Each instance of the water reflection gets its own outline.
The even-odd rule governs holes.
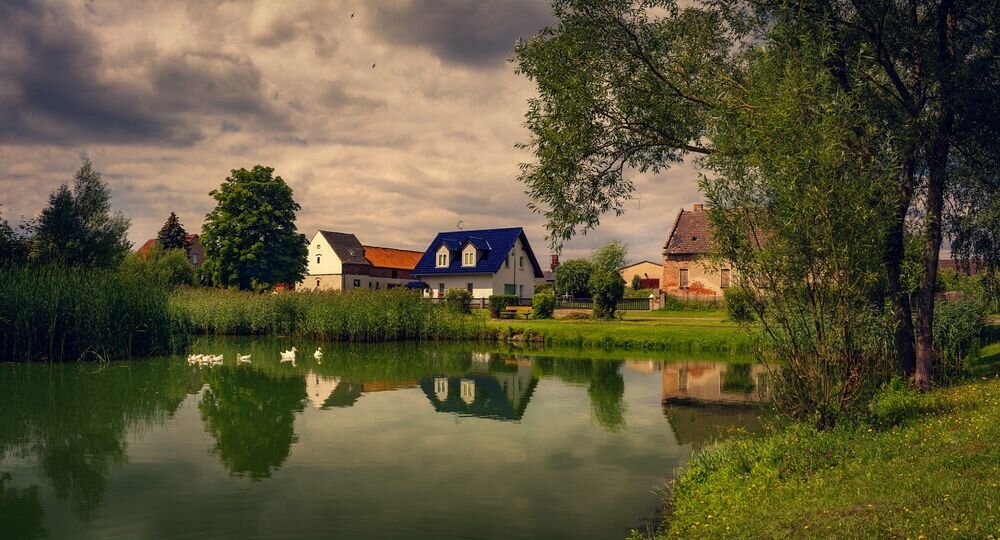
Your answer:
[[[294,345],[311,352],[316,344],[271,340],[205,339],[192,352],[224,355],[221,366],[189,366],[182,356],[109,365],[0,365],[0,536],[23,538],[131,536],[205,536],[178,509],[151,502],[183,499],[187,513],[205,503],[217,509],[204,519],[220,522],[216,531],[242,531],[239,535],[276,538],[323,536],[325,517],[336,520],[345,537],[486,537],[528,538],[558,535],[621,537],[658,504],[649,492],[695,449],[735,426],[756,429],[756,409],[744,407],[758,399],[767,382],[761,369],[750,364],[582,359],[513,351],[487,352],[462,346],[380,345],[325,346],[322,364],[308,355],[282,364],[279,353]],[[279,502],[295,500],[300,514],[271,517],[283,526],[273,529],[254,524],[257,513]],[[496,511],[499,506],[515,513],[514,526]],[[252,363],[238,364],[235,351],[252,354]],[[72,523],[60,506],[71,508]]]
[[[268,477],[283,464],[289,455],[292,445],[297,439],[294,430],[295,413],[301,412],[306,396],[306,378],[301,376],[275,376],[243,366],[228,366],[209,370],[204,376],[207,386],[202,394],[199,406],[206,429],[217,441],[213,451],[232,474],[259,480]]]

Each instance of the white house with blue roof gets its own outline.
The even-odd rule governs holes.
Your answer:
[[[464,289],[470,292],[474,298],[486,298],[492,295],[514,294],[525,300],[533,297],[535,280],[544,276],[522,227],[446,232],[439,233],[431,243],[412,272],[414,277],[426,283],[431,297],[443,297],[447,289]]]

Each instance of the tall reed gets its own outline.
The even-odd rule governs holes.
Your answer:
[[[24,361],[39,360],[60,361],[84,358],[122,358],[167,352],[170,340],[170,322],[167,309],[169,294],[168,287],[137,275],[105,270],[73,268],[54,266],[0,266],[0,361]]]
[[[478,337],[484,332],[485,324],[424,301],[418,296],[403,290],[373,292],[364,290],[347,293],[331,292],[304,292],[277,294],[262,294],[222,290],[198,289],[179,289],[172,296],[169,304],[175,332],[188,334],[243,335],[281,335],[307,337],[320,340],[362,342],[376,342],[431,339],[461,339]]]

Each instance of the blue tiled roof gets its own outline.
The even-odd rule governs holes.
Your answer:
[[[439,233],[431,243],[412,272],[413,276],[439,274],[496,273],[500,268],[519,237],[533,269],[536,279],[544,276],[522,229],[519,227],[468,231],[456,231]],[[473,267],[463,267],[460,250],[467,242],[471,242],[480,252],[479,262]],[[436,268],[436,252],[443,243],[451,252],[449,268]]]

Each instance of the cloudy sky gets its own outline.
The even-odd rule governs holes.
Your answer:
[[[524,186],[517,181],[518,164],[533,158],[513,146],[529,137],[522,124],[526,101],[535,92],[531,82],[515,74],[509,59],[516,38],[530,36],[553,20],[544,0],[413,0],[360,2],[190,1],[155,2],[134,0],[54,2],[0,1],[0,165],[0,199],[3,215],[12,221],[37,215],[55,186],[70,181],[83,156],[90,158],[112,188],[113,204],[133,221],[129,239],[138,244],[154,235],[170,211],[176,211],[189,231],[197,231],[213,202],[208,195],[235,167],[272,166],[293,188],[301,209],[297,226],[308,235],[319,228],[356,233],[363,243],[424,250],[436,231],[453,230],[460,219],[467,229],[523,225],[541,259],[548,253],[541,217],[528,211]],[[636,177],[640,199],[629,203],[625,217],[608,216],[597,231],[567,243],[563,257],[582,255],[610,238],[629,242],[633,260],[656,259],[678,208],[699,201],[694,169],[680,166],[660,176]]]

